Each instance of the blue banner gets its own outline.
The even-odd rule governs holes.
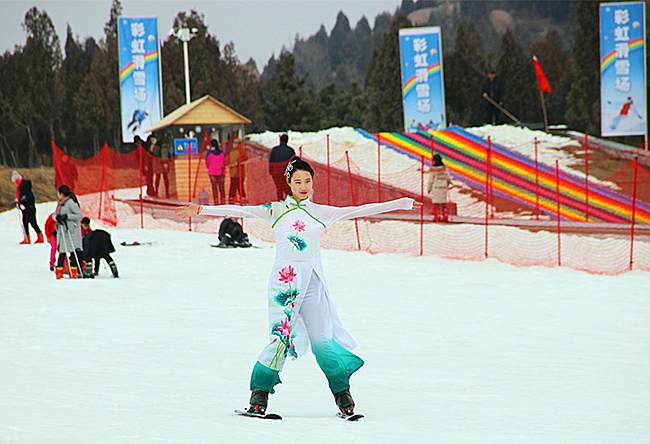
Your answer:
[[[118,28],[121,97],[122,139],[124,143],[131,143],[136,135],[145,140],[146,131],[162,119],[162,99],[160,75],[160,53],[157,18],[120,18]]]
[[[181,155],[187,155],[191,153],[192,155],[198,154],[198,140],[195,138],[186,138],[184,139],[174,139],[174,148],[176,156]]]
[[[402,88],[405,125],[405,132],[414,132],[418,130],[437,130],[446,127],[442,50],[440,27],[424,27],[422,28],[406,28],[399,31],[401,62]]]
[[[643,2],[629,2],[625,3],[601,3],[600,8],[600,52],[601,90],[601,132],[603,136],[644,135],[646,131],[647,119],[647,93],[645,49],[645,6]]]

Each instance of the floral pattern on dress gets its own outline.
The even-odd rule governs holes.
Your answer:
[[[292,251],[298,250],[296,251],[302,252],[307,249],[308,245],[305,239],[298,236],[298,233],[305,231],[306,226],[305,223],[299,220],[296,220],[293,225],[293,227],[296,231],[295,235],[290,235],[286,237],[293,245]]]

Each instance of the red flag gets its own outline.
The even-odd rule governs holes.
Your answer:
[[[551,93],[552,90],[549,84],[540,64],[539,63],[537,58],[533,55],[534,66],[535,64],[535,70],[539,88],[540,91]]]

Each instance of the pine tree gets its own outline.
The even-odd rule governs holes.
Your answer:
[[[600,135],[601,124],[600,113],[600,71],[599,66],[600,60],[599,17],[599,3],[587,0],[581,0],[578,5],[576,13],[579,26],[573,51],[573,57],[575,64],[575,76],[567,99],[568,103],[566,115],[567,122],[573,129],[595,135]]]
[[[499,61],[496,68],[498,76],[504,87],[504,108],[523,122],[541,122],[543,119],[540,105],[535,73],[533,64],[515,40],[512,32],[508,30],[503,36],[499,56]],[[508,117],[502,116],[502,120],[511,121]]]
[[[402,97],[399,40],[399,29],[412,26],[403,14],[397,14],[390,26],[389,30],[384,36],[383,43],[380,50],[373,53],[366,79],[366,89],[368,101],[368,111],[364,127],[373,132],[384,131],[401,131],[404,125]]]
[[[477,30],[472,22],[460,22],[457,29],[455,51],[449,54],[445,54],[444,63],[445,96],[448,118],[448,122],[466,126],[478,125],[482,123],[484,115],[484,101],[481,97],[481,90],[485,72],[484,50]]]
[[[290,130],[301,131],[311,131],[319,126],[319,122],[317,110],[317,99],[314,91],[304,89],[306,78],[296,75],[295,60],[290,52],[284,51],[280,56],[275,67],[274,72],[270,79],[264,83],[262,97],[262,108],[264,112],[266,126],[272,131],[286,131]]]
[[[26,13],[23,25],[28,34],[27,41],[23,50],[24,60],[26,64],[26,76],[23,80],[26,86],[22,100],[24,106],[20,125],[28,132],[29,148],[28,164],[30,168],[34,165],[37,148],[43,156],[47,156],[51,150],[47,139],[54,140],[55,126],[58,119],[58,113],[56,107],[56,73],[61,64],[62,57],[59,39],[51,19],[46,12],[33,7]],[[47,135],[39,139],[38,134],[39,127],[44,127]]]

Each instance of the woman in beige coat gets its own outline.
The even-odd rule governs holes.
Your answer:
[[[429,170],[429,177],[427,191],[430,195],[433,205],[434,221],[442,221],[444,222],[448,220],[448,213],[446,204],[448,200],[447,197],[448,187],[451,182],[450,175],[439,154],[435,154],[433,157],[433,165]]]

